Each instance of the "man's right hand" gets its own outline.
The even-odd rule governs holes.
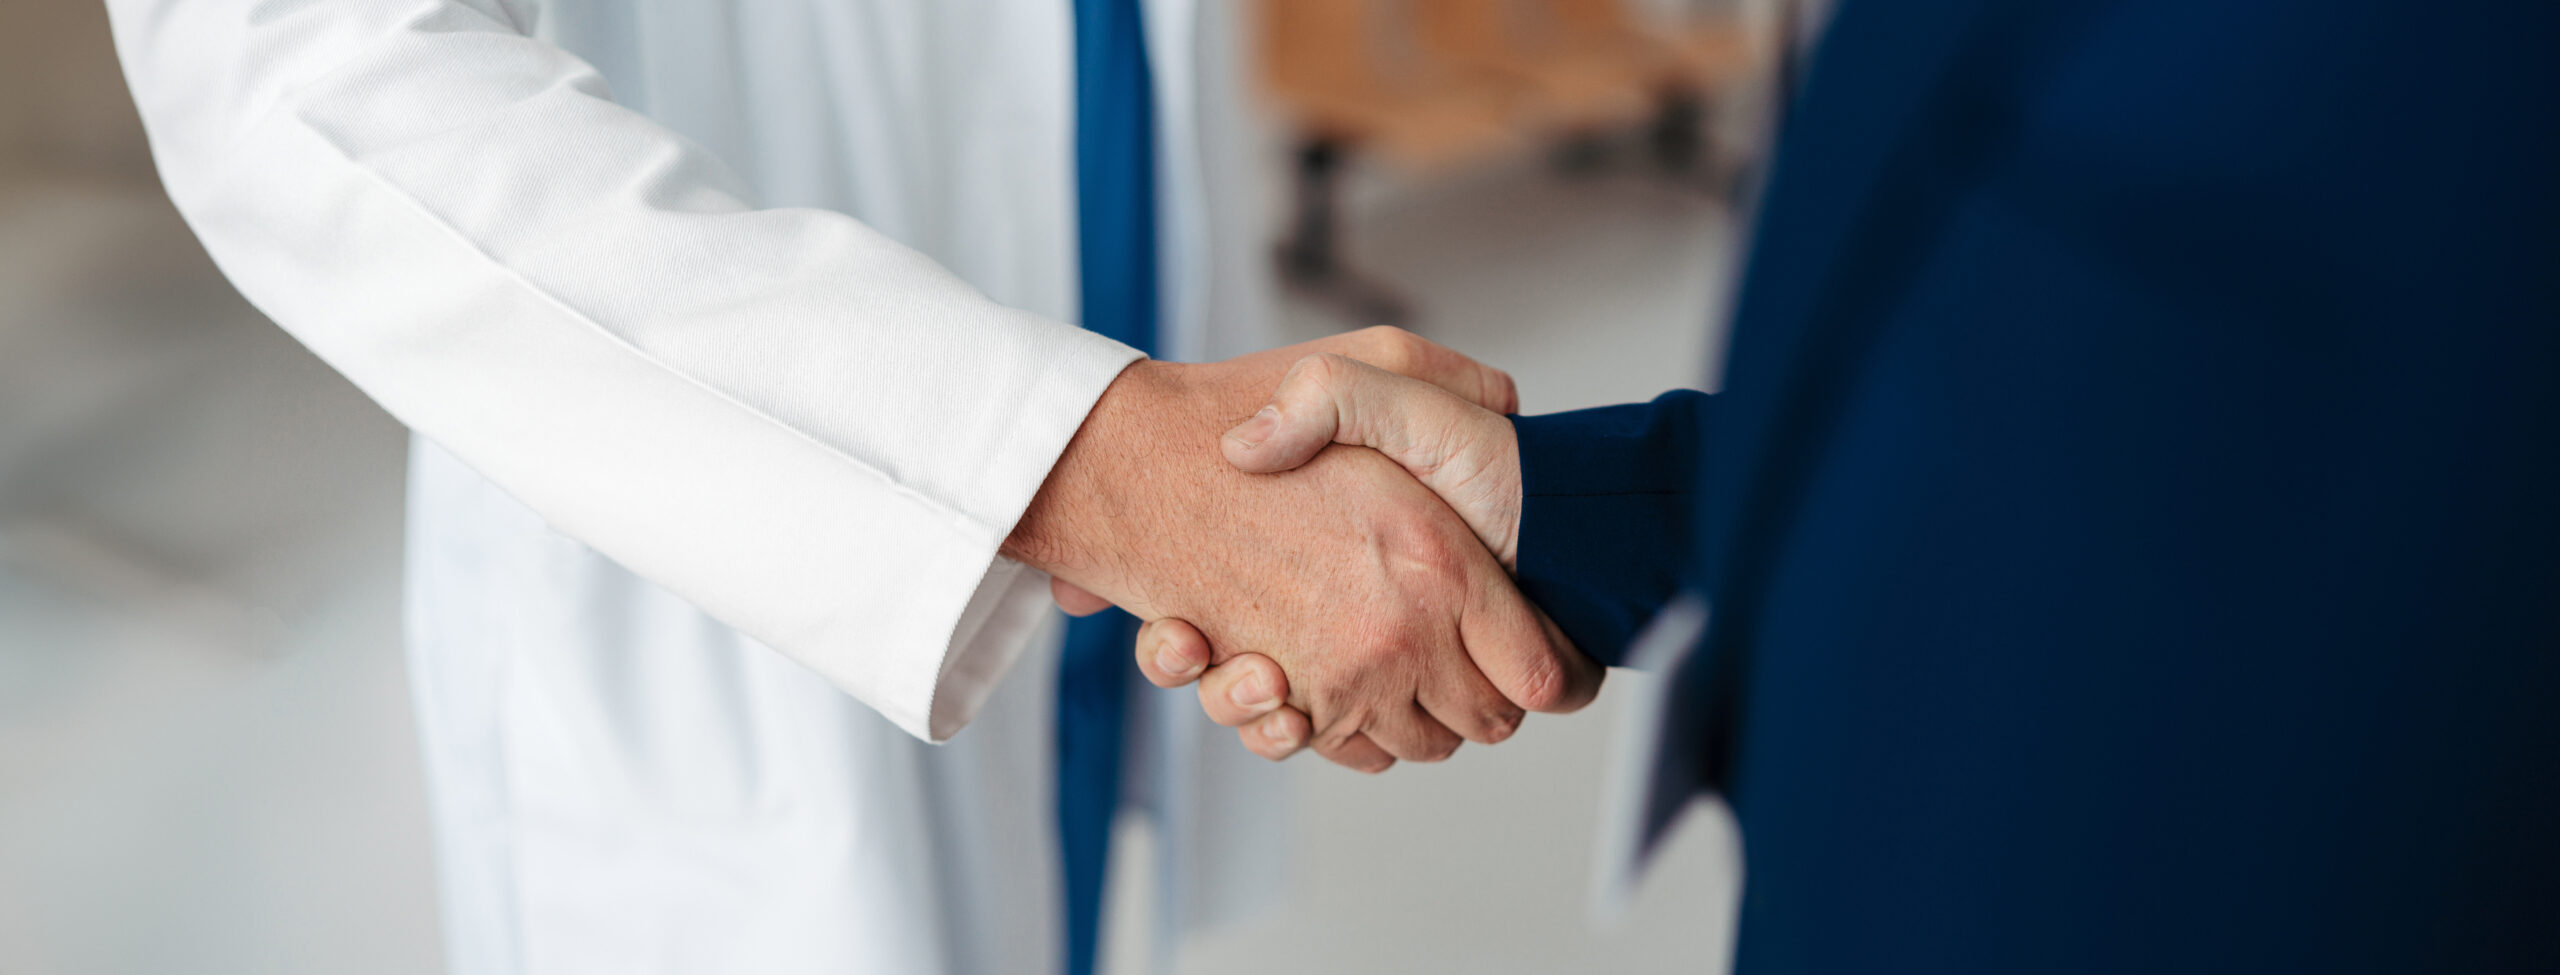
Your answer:
[[[1212,664],[1246,652],[1265,655],[1287,672],[1286,703],[1307,716],[1309,740],[1319,753],[1354,767],[1381,768],[1393,758],[1428,761],[1446,757],[1462,739],[1497,742],[1516,729],[1522,710],[1572,710],[1596,693],[1599,668],[1556,640],[1475,535],[1438,498],[1395,463],[1369,449],[1329,451],[1287,474],[1238,473],[1219,453],[1220,434],[1262,405],[1289,365],[1324,344],[1315,343],[1209,365],[1140,362],[1122,374],[1097,405],[1004,547],[1006,554],[1145,617],[1186,619],[1217,649]]]
[[[1507,569],[1515,562],[1522,496],[1517,440],[1509,420],[1496,411],[1515,404],[1486,405],[1437,385],[1337,354],[1315,354],[1295,362],[1265,407],[1226,434],[1220,447],[1227,460],[1240,470],[1258,473],[1287,471],[1333,453],[1332,444],[1379,451],[1448,503]],[[1169,687],[1197,681],[1204,711],[1218,723],[1235,727],[1245,748],[1274,761],[1295,753],[1306,719],[1286,706],[1256,709],[1235,707],[1228,699],[1234,687],[1286,688],[1295,672],[1255,655],[1220,654],[1220,663],[1208,667],[1214,644],[1182,619],[1156,619],[1142,629],[1136,646],[1140,668],[1152,682]],[[1549,630],[1552,644],[1568,646],[1560,631]],[[1576,650],[1562,651],[1588,664]]]

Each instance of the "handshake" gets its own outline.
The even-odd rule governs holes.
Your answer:
[[[1058,604],[1078,616],[1116,605],[1146,620],[1135,647],[1139,669],[1164,688],[1196,682],[1203,709],[1257,754],[1277,761],[1307,747],[1345,767],[1380,772],[1398,760],[1441,761],[1466,741],[1496,743],[1510,736],[1528,711],[1572,712],[1595,697],[1604,668],[1578,651],[1512,584],[1522,497],[1516,442],[1508,419],[1517,399],[1509,376],[1398,329],[1377,328],[1205,365],[1140,361],[1121,374],[1096,405],[1005,544],[1004,554],[1050,573]]]

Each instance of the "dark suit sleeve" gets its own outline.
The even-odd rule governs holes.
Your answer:
[[[1605,664],[1618,664],[1634,634],[1676,593],[1689,566],[1704,434],[1714,397],[1695,391],[1673,391],[1650,402],[1515,419],[1524,494],[1517,557],[1518,582],[1523,594],[1546,611],[1581,650]]]

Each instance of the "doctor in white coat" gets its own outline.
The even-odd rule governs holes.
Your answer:
[[[240,291],[413,429],[407,608],[411,669],[438,840],[449,963],[457,972],[1045,972],[1064,965],[1051,738],[1056,631],[1045,574],[999,553],[1097,400],[1139,353],[1069,326],[1077,310],[1070,0],[108,0],[119,51],[171,197]],[[1144,18],[1155,82],[1165,349],[1176,358],[1218,357],[1265,345],[1236,188],[1236,90],[1223,5],[1148,0]],[[1146,762],[1127,785],[1153,805],[1164,862],[1157,935],[1214,917],[1276,879],[1276,779],[1182,701],[1149,695],[1163,719],[1131,734]]]

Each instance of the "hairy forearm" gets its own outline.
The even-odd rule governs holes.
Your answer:
[[[1275,498],[1275,484],[1238,478],[1218,452],[1219,434],[1263,406],[1270,390],[1309,349],[1323,348],[1400,369],[1433,374],[1476,395],[1511,398],[1508,377],[1393,329],[1372,329],[1213,363],[1187,364],[1142,360],[1127,367],[1099,399],[1000,550],[1004,555],[1083,587],[1134,612],[1165,608],[1167,580],[1193,572],[1204,535],[1230,535],[1295,512],[1242,510],[1251,497]]]
[[[1220,395],[1223,388],[1199,367],[1141,360],[1124,371],[1098,401],[1002,547],[1002,554],[1085,588],[1135,612],[1164,608],[1168,577],[1180,577],[1182,568],[1159,563],[1172,555],[1168,541],[1195,536],[1202,526],[1235,520],[1221,509],[1227,497],[1215,482],[1227,475],[1215,451],[1216,430],[1253,409],[1243,395]]]
[[[1136,470],[1138,446],[1151,419],[1148,412],[1179,394],[1176,380],[1154,361],[1140,361],[1126,368],[1098,400],[1001,548],[1002,555],[1087,586],[1099,584],[1105,575],[1121,575],[1122,550],[1111,544],[1114,536],[1129,532],[1130,509],[1140,505],[1122,489],[1127,472]]]

